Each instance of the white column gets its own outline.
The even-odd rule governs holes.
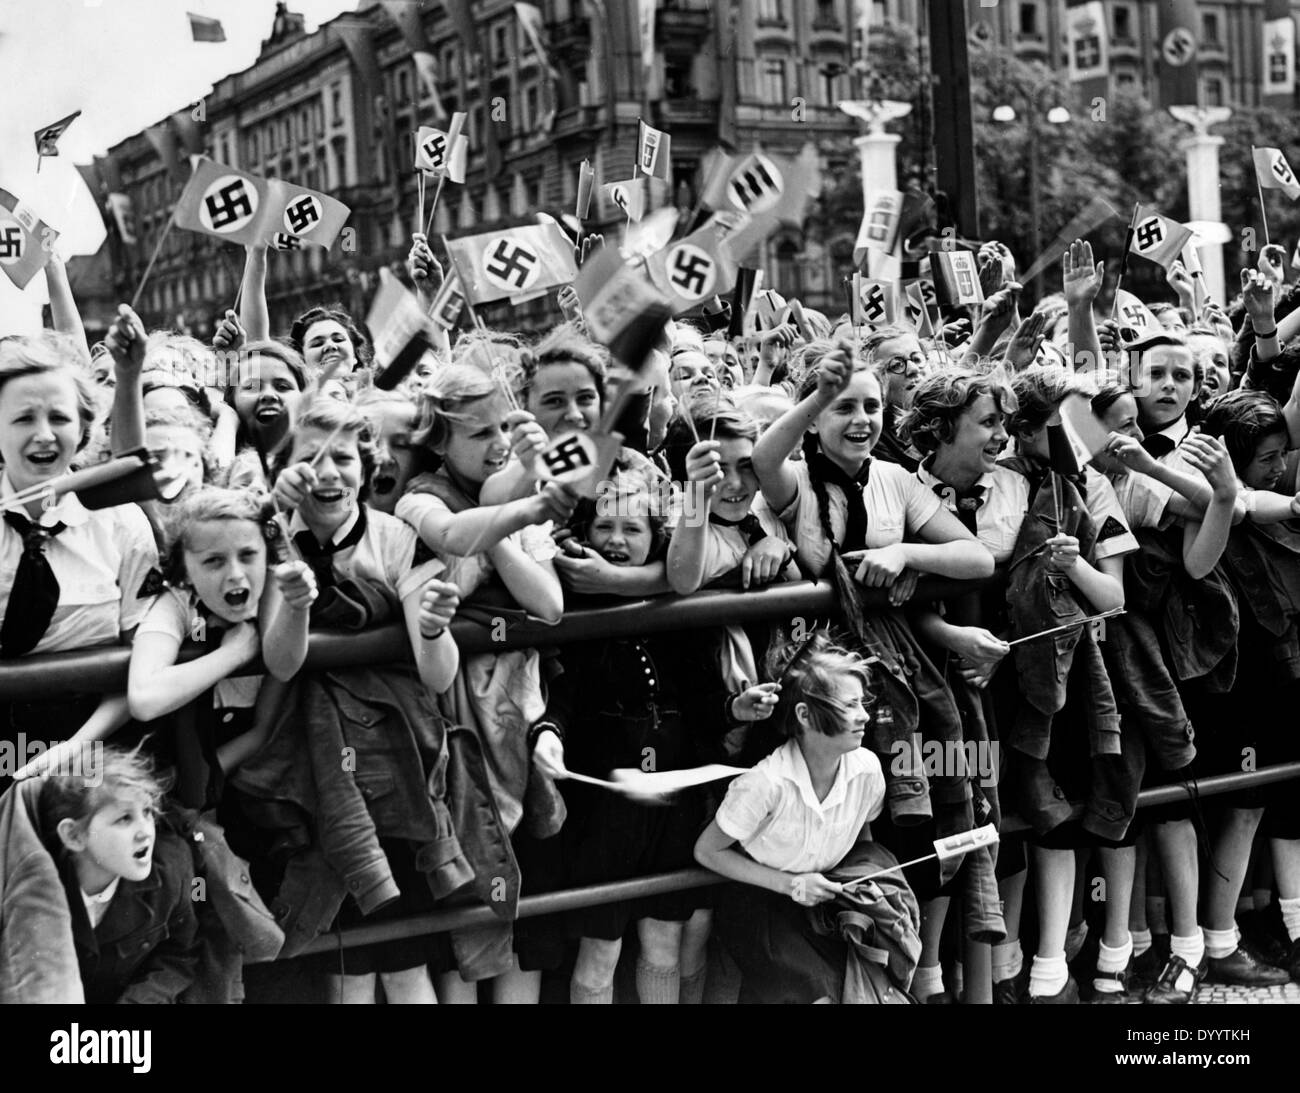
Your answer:
[[[1228,108],[1171,107],[1170,112],[1175,118],[1191,126],[1194,133],[1183,141],[1182,148],[1186,155],[1190,220],[1211,224],[1221,224],[1219,149],[1225,138],[1207,133],[1209,127],[1227,120],[1232,114]],[[1198,251],[1209,297],[1221,303],[1227,302],[1222,242],[1206,242]]]

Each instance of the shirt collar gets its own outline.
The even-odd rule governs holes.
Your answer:
[[[42,511],[37,523],[44,527],[52,527],[61,522],[67,527],[78,527],[86,523],[90,515],[74,493],[69,493],[60,498],[57,504]],[[0,473],[0,500],[13,496],[16,493],[6,472]]]
[[[95,904],[106,904],[110,902],[116,893],[121,877],[114,877],[110,883],[101,893],[92,895],[82,890],[81,895],[84,902],[89,906]]]
[[[1152,434],[1143,434],[1149,436],[1158,435],[1167,437],[1177,445],[1181,444],[1191,430],[1185,414],[1176,421],[1167,427]]]
[[[930,467],[933,457],[930,457],[918,467],[916,473],[921,482],[929,487],[949,487],[947,483],[933,474]],[[975,485],[983,488],[986,492],[991,489],[994,483],[995,477],[994,472],[985,472],[977,480]]]
[[[320,545],[324,547],[328,547],[343,540],[352,530],[360,517],[360,503],[357,504],[348,518],[334,531],[330,543]],[[302,530],[309,530],[308,526],[296,509],[290,521],[290,534],[295,535]]]
[[[823,813],[843,802],[847,792],[848,775],[846,757],[841,758],[833,784],[824,801],[818,801],[805,759],[797,741],[792,739],[780,749],[776,773],[796,785],[805,804],[819,813]]]

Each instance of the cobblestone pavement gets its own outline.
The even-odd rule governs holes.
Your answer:
[[[1238,986],[1226,986],[1214,984],[1205,984],[1198,989],[1192,1003],[1197,1005],[1218,1004],[1300,1004],[1300,984],[1291,982],[1280,986],[1250,988]]]

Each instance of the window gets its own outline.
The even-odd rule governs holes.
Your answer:
[[[408,106],[411,101],[410,73],[408,68],[404,67],[397,72],[397,83],[396,102],[399,107]]]
[[[1206,11],[1202,13],[1202,35],[1203,45],[1217,47],[1221,45],[1220,40],[1220,18],[1217,12]]]
[[[342,124],[342,96],[341,87],[338,83],[330,86],[330,109],[332,124],[337,126]]]
[[[1134,40],[1133,29],[1133,13],[1130,7],[1124,5],[1115,7],[1113,13],[1113,25],[1114,35],[1117,40],[1130,41]]]
[[[1040,36],[1039,21],[1039,9],[1037,3],[1020,3],[1019,8],[1019,36],[1024,37],[1036,37]]]
[[[799,247],[794,241],[788,239],[778,242],[776,249],[776,285],[785,296],[802,296],[802,280]]]
[[[498,67],[504,67],[509,57],[507,30],[505,22],[499,22],[492,27],[492,56],[494,64]]]
[[[691,83],[692,61],[690,57],[666,55],[664,61],[664,95],[671,99],[694,97],[694,90]]]
[[[1225,105],[1225,92],[1223,78],[1217,77],[1205,77],[1204,82],[1204,99],[1206,107],[1217,107]]]
[[[758,21],[763,22],[785,23],[784,0],[759,0]]]
[[[455,82],[458,77],[459,52],[455,46],[449,46],[443,50],[441,69],[444,82]]]
[[[521,131],[526,133],[539,124],[540,120],[539,97],[537,86],[529,86],[525,92],[525,107],[524,116],[521,120]]]
[[[819,87],[821,94],[821,102],[825,105],[832,106],[840,101],[839,86],[840,66],[828,66],[818,70],[819,78]]]
[[[782,58],[769,58],[764,61],[760,75],[760,95],[765,105],[784,106],[787,100],[785,62]]]
[[[836,0],[817,0],[814,22],[814,26],[820,28],[837,28],[839,23]]]

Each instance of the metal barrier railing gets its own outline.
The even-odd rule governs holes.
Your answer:
[[[513,620],[501,628],[458,619],[450,627],[461,651],[472,653],[764,621],[831,618],[840,614],[835,589],[827,582],[786,582],[746,592],[704,591],[685,598],[667,596],[570,611],[555,625]],[[17,659],[0,666],[0,701],[34,700],[55,694],[120,692],[125,689],[130,655],[128,648],[111,647]],[[597,905],[723,883],[726,879],[703,869],[688,870],[522,897],[518,905],[518,918],[540,917]],[[303,955],[496,923],[499,918],[485,905],[468,905],[319,936],[303,950]],[[311,635],[306,665],[308,670],[388,663],[411,658],[405,628],[394,625],[356,634],[322,633]],[[1300,762],[1255,771],[1210,777],[1196,783],[1197,794],[1207,796],[1300,777]],[[921,580],[914,599],[957,600],[1000,579],[998,575],[984,581]],[[1180,784],[1141,791],[1138,808],[1176,802],[1191,792]],[[866,606],[883,606],[888,600],[884,589],[862,589]],[[1023,833],[1028,827],[1016,817],[1003,818],[1003,835]],[[201,656],[206,650],[188,644],[181,652],[182,661]],[[987,952],[977,965],[982,979],[987,979]],[[988,1001],[987,991],[980,990],[976,1001]],[[249,665],[244,672],[260,671],[260,665]]]

